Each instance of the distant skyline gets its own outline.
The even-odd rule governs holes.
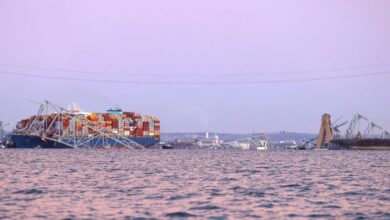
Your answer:
[[[202,1],[181,1],[177,0],[136,2],[130,1],[12,1],[0,0],[0,120],[14,125],[18,120],[37,113],[38,105],[28,100],[39,101],[48,100],[65,107],[74,102],[79,104],[84,111],[103,112],[108,108],[118,106],[125,110],[154,115],[161,118],[162,132],[203,132],[207,131],[237,133],[286,131],[318,133],[322,114],[326,112],[331,114],[334,120],[342,116],[344,120],[349,120],[355,112],[359,112],[390,131],[389,103],[390,85],[390,1],[347,0],[311,1],[307,0],[289,1],[232,1],[228,0]]]

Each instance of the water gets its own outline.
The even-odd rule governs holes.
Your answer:
[[[301,151],[267,152],[258,151],[154,150],[129,151],[123,150],[47,150],[43,149],[25,150],[7,149],[0,151],[0,218],[25,219],[37,218],[48,219],[118,219],[189,218],[210,219],[275,218],[279,219],[294,218],[390,219],[390,151]]]

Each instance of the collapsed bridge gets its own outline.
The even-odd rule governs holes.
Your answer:
[[[17,128],[12,132],[11,137],[14,146],[18,147],[67,148],[112,148],[135,149],[142,149],[158,142],[160,137],[159,128],[159,120],[151,116],[144,116],[131,112],[123,112],[119,109],[110,109],[107,114],[97,113],[86,113],[77,108],[70,109],[66,109],[46,100],[39,108],[38,113],[28,119],[22,121],[17,124]]]
[[[350,121],[345,121],[341,123],[337,123],[340,119],[336,120],[334,124],[331,123],[331,116],[328,114],[324,114],[322,118],[319,135],[318,136],[316,146],[317,149],[322,148],[330,148],[333,146],[344,148],[348,148],[351,146],[390,146],[390,133],[385,129],[372,121],[366,117],[358,113],[356,113]],[[348,126],[345,131],[344,135],[340,128],[348,124]]]

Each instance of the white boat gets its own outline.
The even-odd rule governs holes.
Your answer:
[[[258,150],[268,150],[268,145],[267,141],[266,141],[262,139],[261,139],[258,144],[256,148]]]

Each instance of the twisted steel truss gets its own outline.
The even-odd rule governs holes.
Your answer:
[[[348,129],[347,129],[345,137],[347,138],[351,138],[352,139],[358,136],[361,136],[365,138],[378,138],[385,139],[389,137],[389,132],[382,127],[368,119],[368,118],[358,113],[356,114],[355,114],[350,122]],[[365,124],[362,124],[362,120],[366,122]],[[360,128],[365,125],[365,130],[364,128]],[[364,130],[361,131],[361,129],[364,129]]]
[[[48,101],[45,101],[40,107],[36,116],[30,125],[25,129],[24,133],[28,135],[40,136],[44,141],[52,141],[57,145],[64,145],[73,148],[93,148],[100,147],[107,148],[117,146],[119,146],[130,149],[144,149],[144,147],[125,136],[120,134],[116,134],[110,131],[98,123],[90,120],[81,113],[77,113],[71,110],[67,110],[55,104]],[[79,126],[88,131],[89,132],[81,133],[76,128],[76,121]],[[65,130],[64,125],[64,120],[69,121],[69,127]]]

